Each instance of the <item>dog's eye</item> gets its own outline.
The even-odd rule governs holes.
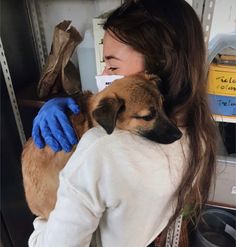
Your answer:
[[[150,121],[155,118],[155,115],[151,114],[150,115],[144,116],[141,118],[146,121]]]
[[[154,119],[156,116],[156,111],[154,110],[152,110],[150,114],[143,116],[135,116],[136,119],[141,119],[146,121],[150,121]]]

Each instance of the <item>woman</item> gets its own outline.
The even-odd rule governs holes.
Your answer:
[[[57,205],[51,215],[48,222],[44,222],[39,219],[35,221],[35,230],[30,239],[30,246],[48,246],[56,241],[57,246],[89,246],[92,235],[96,246],[146,246],[150,243],[182,213],[185,206],[191,206],[190,217],[197,217],[208,196],[209,189],[215,169],[215,128],[207,105],[206,78],[205,47],[201,25],[193,9],[183,0],[132,0],[125,3],[110,14],[104,25],[105,32],[104,41],[104,57],[106,66],[103,74],[112,74],[129,75],[144,71],[153,74],[158,74],[163,82],[160,89],[164,97],[165,110],[172,121],[178,125],[184,134],[181,140],[169,145],[162,145],[147,141],[120,130],[110,136],[103,134],[101,129],[97,128],[90,130],[80,141],[76,151],[61,174]],[[71,98],[50,100],[40,111],[35,120],[32,134],[37,145],[43,148],[44,140],[56,150],[64,149],[68,151],[76,141],[75,137],[64,112],[68,109],[78,113],[78,108]],[[77,210],[81,213],[73,217],[65,213],[67,207],[71,213]],[[102,150],[103,146],[107,146],[108,150]],[[80,205],[81,201],[86,201],[85,205]],[[76,199],[71,199],[73,192]]]

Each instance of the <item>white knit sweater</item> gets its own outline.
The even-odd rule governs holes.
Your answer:
[[[34,231],[30,237],[29,242],[29,247],[86,247],[92,245],[98,247],[143,247],[151,243],[167,224],[175,206],[172,195],[180,182],[183,170],[187,163],[188,143],[185,134],[180,140],[168,145],[161,145],[126,131],[116,130],[109,136],[100,126],[88,131],[81,139],[76,150],[65,167],[60,174],[60,185],[58,191],[56,207],[51,214],[47,222],[37,217],[34,222]]]

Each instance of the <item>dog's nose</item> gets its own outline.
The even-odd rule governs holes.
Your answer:
[[[158,135],[157,142],[158,142],[162,144],[169,144],[174,142],[178,140],[182,137],[182,132],[175,126],[171,124],[167,125],[169,126],[166,126],[165,130],[160,130],[159,128],[160,134]]]
[[[182,132],[173,124],[170,121],[161,119],[163,120],[158,120],[153,129],[146,132],[142,133],[142,135],[151,140],[161,144],[168,144],[172,143],[176,141],[182,137]]]
[[[172,127],[169,131],[170,131],[169,135],[172,136],[173,139],[176,140],[180,139],[182,137],[182,133],[177,127],[173,126]]]

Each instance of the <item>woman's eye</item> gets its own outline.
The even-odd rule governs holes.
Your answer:
[[[113,71],[114,71],[118,68],[114,67],[109,67],[108,70]]]

